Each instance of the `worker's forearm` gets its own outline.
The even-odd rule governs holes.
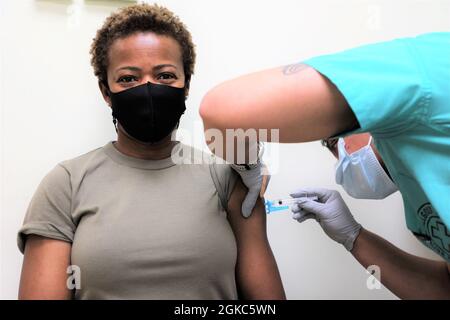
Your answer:
[[[273,141],[270,136],[270,129],[280,130],[277,138],[281,142],[297,142],[310,141],[328,137],[349,129],[355,125],[355,118],[344,98],[333,84],[311,67],[299,64],[295,67],[291,67],[290,71],[283,67],[276,68],[247,75],[238,78],[221,84],[209,91],[202,101],[200,108],[200,114],[203,119],[205,130],[218,128],[225,137],[226,129],[257,129],[258,138],[262,141]],[[269,136],[267,140],[258,129],[267,129]]]
[[[403,299],[450,299],[450,275],[445,262],[434,261],[411,255],[399,249],[380,237],[364,229],[362,229],[354,244],[352,252],[353,256],[366,268],[371,265],[377,265],[380,269],[381,283],[399,297]]]

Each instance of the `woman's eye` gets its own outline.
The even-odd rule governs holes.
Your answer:
[[[118,80],[118,82],[122,82],[127,83],[137,80],[136,77],[132,76],[122,76],[124,77],[120,77]]]
[[[163,73],[158,76],[158,80],[165,80],[176,79],[175,75],[174,75],[170,73]]]

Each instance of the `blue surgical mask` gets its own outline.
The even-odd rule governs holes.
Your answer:
[[[359,150],[349,155],[345,149],[345,142],[341,137],[338,142],[338,147],[339,159],[336,165],[336,183],[340,184],[350,196],[360,199],[383,199],[390,195],[398,190],[379,162],[370,145],[372,138],[371,136],[368,144]]]

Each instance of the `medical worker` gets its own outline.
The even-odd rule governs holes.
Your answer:
[[[214,88],[204,97],[200,109],[205,129],[218,129],[225,133],[225,129],[279,129],[279,142],[304,142],[369,132],[393,183],[402,194],[407,228],[424,244],[443,258],[447,262],[433,261],[414,257],[403,252],[366,231],[355,221],[339,194],[333,191],[317,190],[318,203],[299,198],[300,215],[312,214],[327,233],[354,254],[365,255],[365,262],[376,260],[386,278],[384,284],[401,298],[450,298],[450,61],[450,32],[438,32],[367,45],[333,54],[315,57],[298,64],[275,68],[243,76],[221,84]],[[373,165],[363,153],[358,160],[358,169],[353,168],[352,157],[344,154],[340,160],[341,180],[352,190],[359,189],[356,171],[365,172]],[[251,193],[246,197],[255,199],[262,184],[260,161],[257,165],[238,171]],[[377,190],[377,198],[383,198],[389,192]],[[299,162],[308,155],[300,154]]]

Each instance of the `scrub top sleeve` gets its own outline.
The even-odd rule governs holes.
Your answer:
[[[39,185],[32,198],[27,209],[23,224],[19,230],[17,236],[17,244],[20,252],[24,253],[26,239],[27,235],[33,234],[49,238],[72,242],[76,228],[71,215],[71,186],[69,173],[62,165],[58,164],[45,176]]]
[[[360,124],[360,128],[352,133],[365,132],[384,134],[398,134],[417,124],[426,111],[426,93],[424,89],[424,78],[408,45],[409,44],[403,39],[363,46],[334,54],[319,56],[303,61],[312,67],[331,81],[345,97]]]

